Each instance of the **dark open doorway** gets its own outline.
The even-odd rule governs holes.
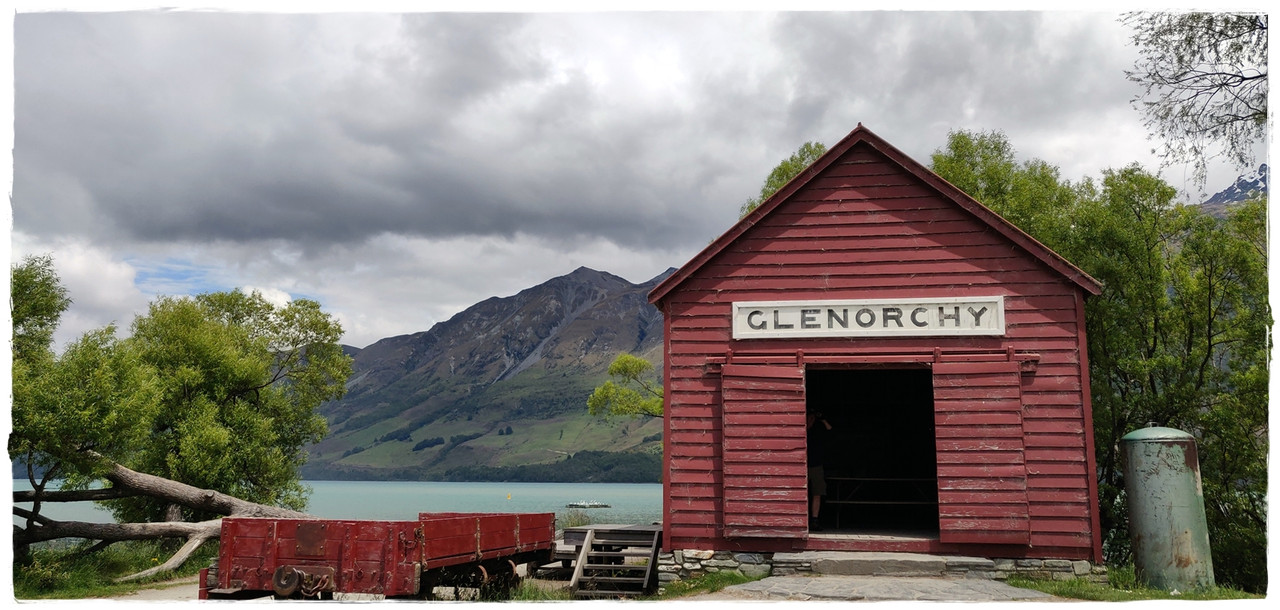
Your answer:
[[[897,533],[937,533],[938,527],[935,433],[931,370],[925,368],[911,369],[864,368],[860,369],[806,369],[806,409],[819,412],[832,426],[820,444],[827,489],[817,524],[826,532]]]

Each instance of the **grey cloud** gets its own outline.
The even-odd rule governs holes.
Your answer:
[[[652,173],[668,166],[647,157],[673,152],[646,148],[655,135],[681,131],[676,117],[613,118],[581,77],[542,87],[514,111],[497,105],[499,97],[524,85],[541,85],[549,69],[536,44],[521,33],[527,17],[502,15],[415,15],[402,18],[398,38],[360,42],[313,56],[297,49],[308,44],[341,45],[321,34],[338,17],[173,14],[113,16],[43,15],[18,18],[20,54],[16,80],[19,162],[15,179],[15,223],[34,231],[73,230],[147,241],[288,238],[310,243],[357,242],[387,231],[429,236],[531,232],[556,237],[602,233],[623,244],[703,238],[697,215],[664,203],[697,197],[695,181],[669,182]],[[53,223],[39,207],[60,202],[37,202],[41,181],[74,178],[97,204],[81,224]],[[492,112],[497,136],[468,132],[459,121]],[[323,61],[334,61],[334,73],[325,72]]]

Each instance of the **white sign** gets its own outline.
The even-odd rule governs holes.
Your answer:
[[[821,337],[1004,335],[1004,321],[1003,296],[956,298],[924,298],[893,300],[787,301],[733,302],[733,339]]]

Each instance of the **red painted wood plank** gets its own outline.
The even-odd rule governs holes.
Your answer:
[[[804,514],[808,504],[806,500],[801,500],[753,501],[725,500],[725,511],[737,515],[754,515],[762,517],[774,515],[793,515],[797,513]]]
[[[684,445],[679,447],[679,456],[686,457],[709,457],[718,459],[721,453],[719,447],[714,445]],[[670,457],[677,457],[677,454]],[[673,454],[675,450],[673,447]]]
[[[840,298],[833,293],[880,288],[928,287],[933,286],[954,287],[983,287],[982,291],[990,293],[1012,281],[1032,284],[1040,279],[1025,273],[979,270],[965,273],[949,273],[923,272],[906,276],[890,273],[831,276],[823,278],[824,292],[814,294],[813,298]],[[713,278],[702,280],[690,280],[706,291],[721,293],[722,297],[730,297],[734,300],[796,300],[805,298],[799,291],[813,290],[813,278],[798,278],[783,277],[774,279],[766,286],[747,278]],[[755,298],[747,295],[760,295],[765,298]]]
[[[956,529],[961,533],[947,534],[942,535],[942,541],[954,544],[999,544],[1026,545],[1030,538],[1027,531],[998,531],[986,529],[978,529],[962,530]],[[968,523],[942,524],[943,527],[952,527],[971,526]]]
[[[972,370],[950,372],[945,376],[941,376],[933,381],[934,388],[999,388],[1012,387],[1016,389],[1021,384],[1019,379],[1017,383],[1009,378],[1009,371],[1010,365],[1006,362],[967,363],[964,368]]]
[[[790,438],[782,437],[767,438],[763,437],[749,437],[745,438],[735,437],[725,439],[723,446],[726,457],[732,454],[736,460],[748,459],[743,455],[763,455],[767,460],[772,452],[804,451],[806,446],[805,437],[797,435]]]
[[[938,490],[956,493],[964,491],[999,491],[1026,490],[1030,481],[1024,476],[1012,477],[987,477],[983,476],[971,477],[948,477],[938,476]]]
[[[1087,488],[1078,484],[1068,489],[1059,488],[1049,489],[1037,489],[1033,486],[1027,490],[1027,497],[1030,502],[1043,504],[1054,503],[1084,503],[1088,502]]]
[[[879,200],[899,198],[936,196],[936,191],[929,187],[921,184],[886,186],[854,186],[844,184],[845,179],[824,177],[812,181],[792,197],[792,202],[802,202],[815,199],[830,200]]]
[[[1026,434],[1026,447],[1033,447],[1041,448],[1056,447],[1063,448],[1072,447],[1083,447],[1083,438],[1078,435],[1072,435],[1068,434],[1060,435],[1036,434]]]
[[[990,408],[1001,408],[1013,410],[1016,405],[1020,405],[1021,390],[1016,386],[990,387],[959,385],[948,387],[937,387],[935,393],[935,401],[942,403],[949,401],[958,401],[979,402],[986,405]]]
[[[673,431],[670,435],[670,441],[673,445],[686,444],[702,444],[719,441],[719,435],[711,432],[700,431],[684,432]]]
[[[1007,324],[1007,330],[1009,334],[1025,338],[1073,338],[1077,335],[1074,323],[1055,323],[1051,324]]]
[[[1024,393],[1061,392],[1079,393],[1081,387],[1077,366],[1062,366],[1044,365],[1038,366],[1034,375],[1030,378],[1029,383],[1023,383]]]
[[[704,277],[726,277],[743,274],[750,270],[787,269],[802,265],[828,264],[834,268],[869,263],[895,261],[911,262],[924,261],[955,262],[971,260],[1007,260],[1019,257],[1010,244],[964,242],[959,244],[941,243],[917,243],[908,245],[888,244],[879,239],[868,243],[864,237],[833,250],[806,249],[802,243],[790,244],[797,247],[782,249],[763,255],[753,252],[729,252],[706,267]],[[1074,315],[1074,308],[1059,303],[1056,308],[1034,308],[1059,310]],[[1038,268],[1028,262],[1024,268]],[[1029,295],[1029,298],[1038,298],[1045,295]],[[704,314],[699,310],[693,310],[692,314]],[[1069,292],[1061,295],[1064,299],[1069,296]],[[1024,305],[1023,310],[1033,309]]]
[[[1079,518],[1084,519],[1087,527],[1088,509],[1086,503],[1056,503],[1052,504],[1036,503],[1031,503],[1029,511],[1033,518],[1047,517],[1066,518]]]
[[[1050,448],[1028,447],[1026,451],[1026,458],[1028,462],[1079,462],[1083,463],[1085,459],[1084,452],[1079,448]]]
[[[1020,411],[1010,410],[987,410],[974,412],[969,411],[943,412],[938,413],[935,420],[936,425],[940,427],[945,426],[1017,426],[1021,434],[1022,417]]]
[[[723,480],[720,471],[695,471],[673,470],[669,471],[667,481],[676,484],[705,483],[714,483],[718,484]]]
[[[718,488],[714,484],[698,483],[673,483],[669,482],[666,486],[666,490],[667,495],[673,498],[684,498],[688,497],[701,498],[705,497],[708,498],[714,497]]]
[[[792,411],[784,413],[761,413],[751,412],[741,413],[737,412],[724,414],[723,421],[725,426],[803,426],[805,417],[803,412]]]
[[[747,513],[726,513],[724,521],[726,528],[731,525],[743,527],[759,528],[763,527],[780,528],[803,528],[807,531],[807,518],[803,511],[798,513],[770,515]]]
[[[953,504],[1000,504],[1018,507],[1026,507],[1030,491],[1022,490],[964,491],[939,490],[939,503],[948,505]],[[1017,510],[1027,510],[1024,508],[1020,508]]]
[[[1082,418],[1082,411],[1079,404],[1070,406],[1027,406],[1024,411],[1025,415],[1025,420],[1029,421],[1034,420],[1066,420]]]
[[[737,289],[727,292],[710,283],[703,290],[682,292],[671,298],[677,304],[695,304],[724,306],[732,301],[795,300],[833,298],[874,298],[900,296],[905,292],[920,297],[958,297],[971,295],[1012,294],[1040,293],[1059,286],[1055,283],[1030,281],[1026,282],[1005,282],[995,285],[985,283],[970,285],[969,278],[944,276],[926,281],[898,282],[904,277],[870,278],[853,293],[849,287],[838,290],[804,290],[776,288],[768,285]],[[1077,339],[1039,339],[1040,349],[1074,349],[1077,345]],[[709,346],[708,352],[723,355],[725,346]],[[883,284],[874,283],[878,278]]]
[[[1089,523],[1086,515],[1081,514],[1081,518],[1072,519],[1056,518],[1040,518],[1032,521],[1032,529],[1033,533],[1046,533],[1050,534],[1057,533],[1080,534],[1087,534],[1089,531]]]
[[[794,501],[805,502],[809,500],[807,490],[800,488],[743,488],[727,487],[724,491],[724,498],[726,502],[732,500],[761,500],[768,499],[784,501]]]
[[[670,460],[670,466],[672,469],[689,470],[699,470],[710,471],[718,465],[716,460],[710,457],[704,458],[678,457],[673,455]]]
[[[1092,542],[1089,535],[1083,534],[1076,535],[1064,534],[1033,534],[1031,538],[1031,544],[1037,548],[1062,547],[1069,547],[1074,546],[1087,550],[1092,547]],[[1087,558],[1087,555],[1080,558]]]
[[[710,520],[703,520],[692,522],[682,522],[678,525],[673,523],[670,528],[671,536],[681,538],[710,538],[717,537],[720,533],[716,527],[709,525]]]
[[[1024,461],[1022,453],[1017,451],[986,451],[979,453],[971,452],[942,451],[935,453],[938,466],[956,464],[973,464],[977,463],[990,464],[1022,464]]]
[[[1004,504],[950,504],[940,504],[939,509],[940,518],[964,519],[998,517],[1008,517],[1010,513],[1010,505]],[[1014,505],[1020,508],[1021,505]]]
[[[1049,475],[1039,475],[1039,476],[1028,479],[1028,487],[1029,491],[1035,490],[1058,491],[1072,491],[1078,489],[1087,489],[1089,480],[1093,477],[1085,476]]]
[[[936,444],[940,451],[971,451],[975,452],[998,451],[1021,451],[1023,447],[1022,438],[1013,439],[954,439],[938,440]]]
[[[990,426],[978,428],[972,427],[938,426],[935,431],[935,437],[937,441],[949,441],[953,439],[969,439],[977,437],[992,441],[999,439],[1022,439],[1023,433],[1020,426],[1014,426],[998,427]]]
[[[1023,425],[1028,434],[1043,434],[1047,433],[1058,434],[1083,434],[1083,423],[1079,420],[1044,419],[1026,418]]]
[[[929,274],[936,276],[967,274],[989,274],[1002,273],[1021,274],[1038,272],[1038,268],[1023,259],[1010,257],[990,258],[971,258],[960,260],[940,260],[922,257],[918,260],[893,260],[889,257],[862,256],[866,260],[844,264],[836,264],[826,261],[811,260],[807,257],[797,257],[799,261],[787,265],[776,264],[731,268],[724,268],[722,273],[708,274],[707,278],[713,280],[749,280],[774,283],[785,280],[809,280],[807,286],[812,286],[816,278],[824,278],[824,283],[831,284],[829,278],[854,278],[881,276]],[[1052,323],[1060,321],[1035,319],[1028,322]]]
[[[716,513],[720,512],[722,503],[717,499],[709,497],[701,498],[682,498],[677,501],[673,501],[670,506],[672,511],[685,512],[693,512]]]
[[[940,464],[937,468],[937,478],[942,479],[958,479],[974,477],[1000,477],[1021,478],[1026,476],[1027,468],[1021,464],[972,464],[956,465],[948,464],[944,465]]]
[[[726,378],[732,377],[745,384],[749,380],[762,378],[774,380],[786,380],[794,384],[801,383],[804,377],[804,372],[803,368],[796,366],[737,365],[733,364],[725,364],[723,374]],[[803,386],[794,385],[789,388],[796,392],[803,393]]]
[[[669,428],[671,432],[702,431],[712,431],[717,429],[718,422],[714,419],[704,418],[692,418],[682,414],[680,418],[671,420]]]
[[[786,449],[736,449],[726,448],[722,450],[722,462],[727,465],[732,464],[735,468],[765,467],[752,465],[777,464],[789,464],[793,462],[804,463],[804,447]],[[733,474],[741,474],[740,470],[733,470]],[[777,474],[771,471],[766,472],[760,471],[766,474]]]
[[[726,478],[735,477],[742,479],[764,480],[775,477],[780,478],[778,484],[782,484],[788,480],[793,481],[797,478],[804,477],[807,467],[803,462],[798,463],[784,462],[764,462],[753,460],[739,463],[730,461],[731,457],[727,455],[722,468]],[[782,456],[777,456],[779,460],[786,459]],[[792,460],[796,456],[790,456]]]
[[[836,251],[853,248],[862,249],[916,247],[935,247],[951,245],[998,245],[1008,243],[1001,237],[991,231],[974,231],[972,223],[957,220],[936,223],[927,228],[885,224],[863,226],[859,232],[840,237],[806,239],[798,242],[765,238],[756,239],[750,236],[740,239],[736,247],[728,249],[729,253],[750,253],[760,255],[768,255],[773,253],[803,251],[811,252]]]
[[[1071,476],[1078,475],[1082,476],[1087,474],[1085,462],[1081,461],[1079,462],[1028,462],[1026,469],[1029,474],[1037,475],[1058,476]]]

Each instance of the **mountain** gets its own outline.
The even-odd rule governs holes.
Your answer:
[[[1201,204],[1205,211],[1212,215],[1220,217],[1225,216],[1225,209],[1230,204],[1237,203],[1261,196],[1267,198],[1269,171],[1268,165],[1264,163],[1260,165],[1258,170],[1239,176],[1235,183],[1212,196]]]
[[[607,378],[607,367],[619,352],[632,352],[659,363],[662,341],[662,317],[645,295],[674,269],[641,284],[585,267],[508,297],[487,299],[424,332],[383,339],[362,349],[346,348],[354,360],[345,398],[320,407],[330,426],[329,436],[309,449],[310,458],[302,473],[309,479],[416,479],[420,480],[545,478],[547,469],[530,469],[535,465],[562,465],[552,471],[581,480],[659,479],[661,421],[652,419],[604,419],[587,416],[585,402],[592,389]],[[600,451],[617,454],[602,460]]]

